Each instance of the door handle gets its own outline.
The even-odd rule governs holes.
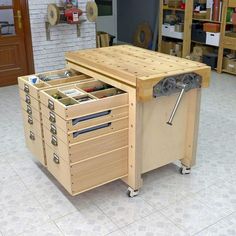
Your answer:
[[[18,28],[21,29],[22,29],[22,15],[20,10],[17,10],[17,12],[15,16],[13,17],[16,18],[17,18],[18,24]]]

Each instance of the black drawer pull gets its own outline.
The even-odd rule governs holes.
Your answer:
[[[55,115],[51,112],[49,114],[49,121],[53,123],[56,123],[56,119]]]
[[[57,134],[57,130],[55,126],[52,124],[51,125],[50,132],[55,135]]]
[[[28,123],[31,125],[33,125],[33,119],[29,114],[28,119]]]
[[[48,102],[48,108],[53,111],[54,109],[54,102],[49,99]]]
[[[60,164],[60,160],[58,156],[54,153],[53,156],[53,160],[55,164]]]
[[[30,115],[32,115],[32,109],[28,104],[27,106],[27,113]]]
[[[25,84],[24,85],[24,92],[29,93],[29,86]]]
[[[35,136],[33,132],[31,130],[30,132],[30,136],[29,136],[32,141],[35,141]]]
[[[26,95],[26,97],[25,101],[27,104],[31,104],[31,100],[29,95]]]
[[[109,111],[100,112],[95,114],[89,115],[83,117],[77,118],[72,120],[72,124],[73,126],[79,123],[79,122],[86,121],[88,120],[97,118],[105,116],[111,114],[111,110],[107,110]]]
[[[54,136],[52,136],[51,144],[55,146],[58,146],[57,138]]]
[[[79,131],[73,133],[73,138],[75,138],[82,134],[83,134],[94,131],[101,129],[106,128],[110,126],[111,126],[112,123],[110,121],[109,123],[100,125],[98,126],[93,127],[89,128]]]

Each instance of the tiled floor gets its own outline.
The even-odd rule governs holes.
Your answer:
[[[198,151],[198,163],[189,176],[180,176],[175,165],[170,165],[144,175],[144,185],[139,196],[133,199],[127,198],[125,194],[126,186],[119,181],[109,184],[73,198],[68,195],[53,178],[41,166],[34,162],[31,155],[25,147],[20,106],[16,86],[9,87],[0,89],[0,202],[0,236],[13,236],[76,235],[96,236],[103,235],[117,236],[128,235],[138,235],[179,236],[186,235],[209,236],[236,236],[236,87],[236,78],[228,75],[218,75],[214,72],[211,88],[203,91]]]

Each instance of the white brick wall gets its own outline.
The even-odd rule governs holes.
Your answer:
[[[51,28],[51,41],[47,41],[46,38],[45,21],[47,17],[47,5],[50,3],[54,3],[59,4],[61,0],[29,0],[29,7],[33,48],[34,59],[35,69],[36,73],[46,71],[60,69],[65,67],[65,62],[64,55],[66,51],[70,51],[83,49],[88,48],[94,48],[96,45],[96,39],[95,24],[87,21],[81,25],[81,35],[78,39],[77,34],[76,26],[67,24],[65,25],[58,25]],[[78,0],[79,4],[79,8],[84,10],[86,5],[87,0]],[[83,14],[82,18],[86,18],[86,14]]]

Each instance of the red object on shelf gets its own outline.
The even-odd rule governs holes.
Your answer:
[[[186,5],[186,4],[182,2],[180,7],[181,9],[185,9]]]
[[[214,0],[213,9],[213,21],[219,21],[220,15],[220,0]]]
[[[236,25],[236,13],[233,13],[232,16],[232,24],[235,25]]]

